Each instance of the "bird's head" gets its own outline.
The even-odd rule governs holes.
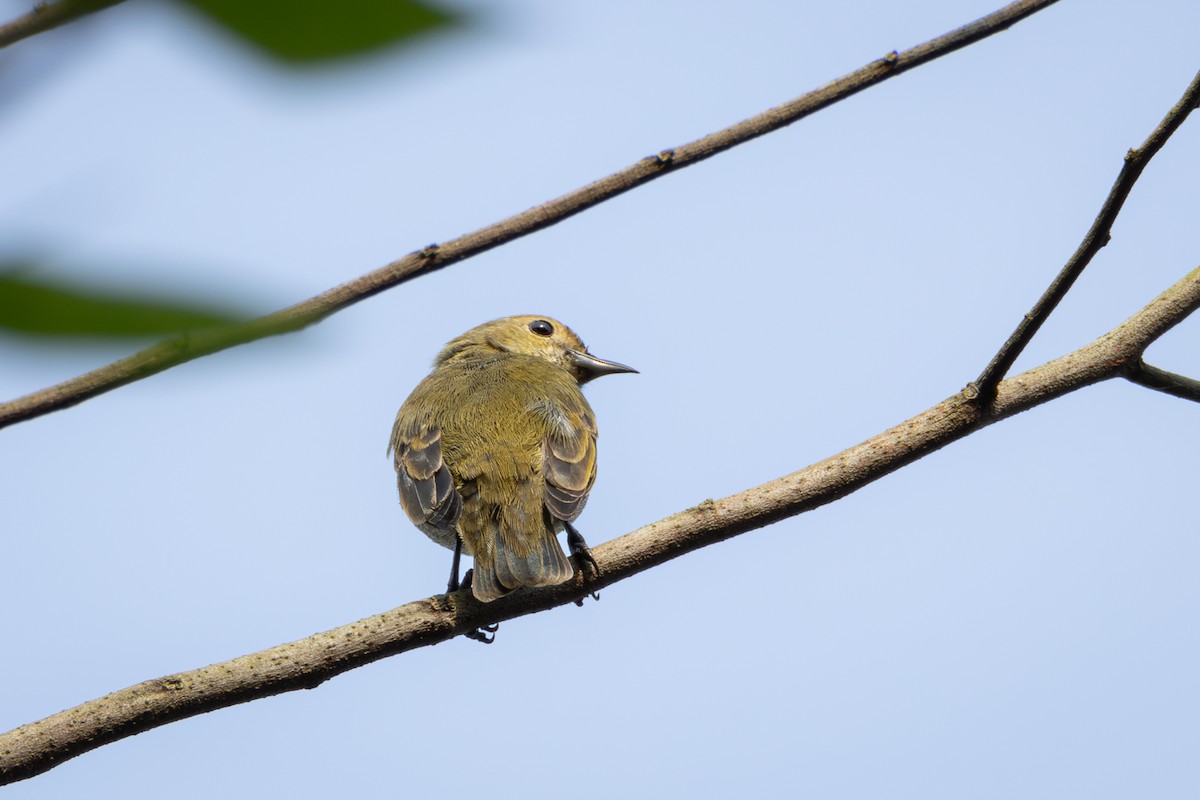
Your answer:
[[[521,315],[494,320],[475,327],[448,343],[434,361],[437,366],[456,360],[491,356],[501,352],[535,357],[557,365],[572,373],[581,384],[606,374],[638,372],[634,368],[591,355],[578,335],[567,326],[550,317],[534,315]]]

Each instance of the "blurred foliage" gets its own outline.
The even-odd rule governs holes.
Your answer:
[[[0,264],[0,329],[46,337],[143,338],[223,325],[239,321],[244,318],[232,310],[207,307],[172,299],[154,299],[143,296],[98,292],[33,280],[27,277],[28,264]]]
[[[182,0],[233,33],[279,60],[296,64],[354,56],[403,42],[450,26],[459,20],[456,16],[412,0]]]
[[[419,38],[461,24],[461,16],[412,0],[178,0],[209,18],[222,29],[289,66],[302,66],[362,55]],[[153,298],[120,292],[100,293],[89,287],[39,281],[29,277],[35,264],[11,259],[0,263],[0,329],[36,336],[69,339],[115,339],[160,336],[243,321],[245,317],[235,311],[214,306],[204,307],[176,298]],[[122,0],[63,0],[38,7],[37,14],[54,14],[45,19],[50,28],[118,3]]]

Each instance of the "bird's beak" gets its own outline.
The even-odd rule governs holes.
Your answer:
[[[574,365],[582,377],[579,383],[584,383],[593,379],[607,374],[628,373],[637,373],[638,370],[623,364],[598,358],[587,353],[571,350],[570,352]]]

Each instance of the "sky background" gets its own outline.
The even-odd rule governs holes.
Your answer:
[[[704,500],[751,487],[832,455],[940,401],[973,379],[1077,245],[1131,148],[1150,132],[1196,74],[1200,4],[1066,1],[986,41],[888,82],[783,130],[608,202],[562,224],[366,301],[307,331],[204,358],[66,410],[0,431],[0,608],[4,608],[0,728],[6,730],[148,678],[203,666],[354,621],[442,590],[451,557],[412,527],[399,507],[386,445],[394,413],[445,341],[486,319],[521,313],[551,314],[572,326],[597,354],[641,369],[587,386],[602,429],[599,480],[578,526],[595,545]],[[1200,540],[1195,509],[1200,407],[1119,381],[1083,390],[977,433],[830,506],[681,558],[604,590],[601,600],[504,623],[493,647],[459,639],[356,669],[321,686],[189,719],[107,746],[6,790],[5,798],[425,797],[484,791],[491,797],[817,796],[828,798],[1185,798],[1200,792]],[[470,1],[444,4],[473,15],[470,27],[332,70],[284,71],[180,7],[134,1],[0,52],[0,258],[37,257],[43,278],[227,303],[257,314],[299,301],[426,245],[475,229],[797,96],[892,50],[910,47],[994,10],[1000,0],[810,3]],[[1016,365],[1024,370],[1083,345],[1121,322],[1200,262],[1200,119],[1192,119],[1150,164],[1096,261]],[[142,343],[72,346],[0,335],[0,398],[11,399],[110,362]],[[1189,319],[1149,351],[1152,364],[1200,376],[1200,319]],[[29,6],[0,0],[3,20]]]

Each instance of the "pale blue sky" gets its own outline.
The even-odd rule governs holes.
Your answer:
[[[588,385],[601,427],[600,477],[579,527],[593,543],[827,457],[939,401],[973,378],[1077,244],[1131,147],[1141,142],[1196,74],[1200,7],[1191,0],[1145,4],[1065,1],[994,38],[868,91],[787,129],[647,186],[538,234],[369,300],[301,334],[208,357],[65,411],[0,431],[0,607],[7,608],[0,676],[0,730],[146,679],[231,658],[392,608],[442,589],[450,556],[411,526],[400,509],[385,448],[394,412],[445,341],[482,320],[541,312],[567,321],[598,354],[642,370]],[[376,663],[317,688],[206,715],[110,745],[6,790],[11,798],[424,797],[484,792],[491,797],[813,796],[827,798],[1185,798],[1200,792],[1200,591],[1196,501],[1200,408],[1120,382],[1090,388],[983,431],[829,507],[687,556],[606,590],[601,601],[504,623],[492,648],[461,639]],[[225,299],[262,313],[305,298],[425,245],[474,229],[796,96],[893,49],[907,48],[995,9],[1000,0],[823,3],[461,2],[482,17],[475,29],[329,73],[279,72],[172,6],[135,1],[0,53],[0,255],[41,254],[51,277]],[[1145,172],[1103,252],[1017,365],[1025,369],[1085,343],[1126,318],[1200,262],[1200,118],[1184,127]],[[0,336],[0,398],[12,398],[113,360],[134,345],[68,349]],[[1200,376],[1200,321],[1190,319],[1150,350],[1154,364]],[[27,6],[1,0],[4,19]]]

